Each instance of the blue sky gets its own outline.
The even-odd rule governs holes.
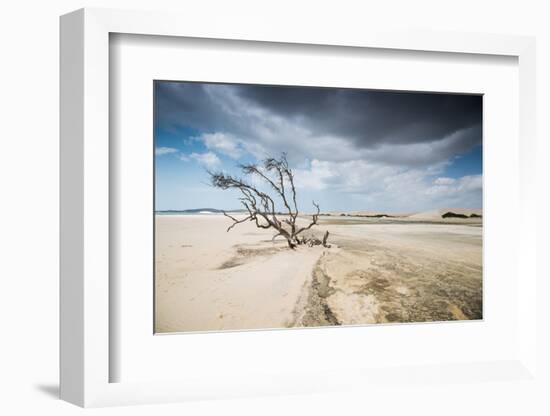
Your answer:
[[[156,81],[155,86],[155,146],[156,210],[173,210],[209,207],[223,209],[240,208],[236,193],[211,188],[206,169],[239,175],[238,163],[257,163],[266,156],[278,156],[285,151],[296,178],[299,205],[304,212],[311,211],[311,200],[318,202],[322,211],[360,210],[393,212],[414,211],[453,207],[479,208],[482,203],[482,143],[481,134],[482,100],[481,96],[393,92],[339,89],[191,83]]]

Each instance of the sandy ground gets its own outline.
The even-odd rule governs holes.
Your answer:
[[[272,232],[256,228],[252,223],[243,223],[226,233],[230,221],[221,215],[159,215],[156,219],[156,240],[155,319],[157,332],[207,331],[333,325],[347,325],[392,322],[415,322],[482,318],[482,233],[481,220],[453,220],[436,222],[329,217],[322,217],[314,233],[320,237],[325,230],[330,230],[331,248],[305,247],[290,251],[283,240],[271,241]]]

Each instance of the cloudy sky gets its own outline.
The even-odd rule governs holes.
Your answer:
[[[155,85],[155,132],[156,210],[171,210],[209,207],[224,209],[240,208],[235,193],[215,189],[209,186],[206,169],[238,174],[237,164],[257,161],[267,156],[277,156],[285,151],[295,174],[300,204],[305,212],[310,210],[312,198],[320,204],[322,211],[341,210],[385,211],[389,212],[416,211],[450,207],[479,208],[482,202],[482,96],[437,94],[347,89],[194,83],[157,81]]]

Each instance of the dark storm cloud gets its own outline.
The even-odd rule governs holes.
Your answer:
[[[184,126],[191,127],[202,133],[225,133],[224,140],[237,140],[239,146],[249,150],[253,145],[269,154],[285,149],[297,159],[304,157],[338,161],[358,157],[370,157],[377,162],[414,166],[426,165],[441,162],[457,154],[464,153],[481,143],[482,97],[475,95],[412,93],[348,89],[236,85],[168,82],[156,82],[157,123],[162,128],[168,130]]]
[[[417,143],[438,140],[458,131],[481,124],[481,96],[356,90],[344,89],[300,88],[291,87],[243,86],[240,90],[241,95],[278,114],[287,117],[302,117],[309,120],[311,127],[318,131],[348,137],[355,140],[359,145],[368,147],[380,143]]]
[[[195,83],[157,82],[155,86],[156,115],[159,126],[166,129],[176,128],[182,125],[198,128],[206,127],[210,123],[213,129],[223,121],[223,112],[216,109],[216,105],[206,93],[203,84]],[[216,120],[222,118],[219,122]]]

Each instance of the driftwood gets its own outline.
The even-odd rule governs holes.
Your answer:
[[[234,222],[226,229],[229,231],[238,224],[253,220],[258,228],[267,229],[273,228],[276,232],[272,239],[282,236],[286,239],[289,247],[293,249],[298,245],[322,245],[327,247],[328,231],[326,232],[322,241],[315,238],[307,238],[303,233],[317,224],[320,212],[320,206],[312,200],[315,210],[308,225],[302,227],[298,226],[297,221],[299,214],[296,191],[294,180],[294,175],[288,164],[285,153],[280,159],[268,158],[263,161],[261,166],[254,164],[243,164],[239,166],[244,175],[254,176],[267,183],[274,193],[273,197],[242,179],[220,172],[209,172],[212,186],[223,190],[236,189],[242,194],[239,200],[248,214],[243,218],[238,219],[223,211],[223,214]],[[285,210],[284,214],[277,212],[274,198],[278,200]]]
[[[327,248],[331,248],[331,245],[327,244],[327,240],[329,235],[329,231],[326,231],[322,240],[319,239],[315,237],[313,237],[307,240],[303,239],[303,244],[307,244],[310,248],[311,247],[319,245],[322,245]]]

